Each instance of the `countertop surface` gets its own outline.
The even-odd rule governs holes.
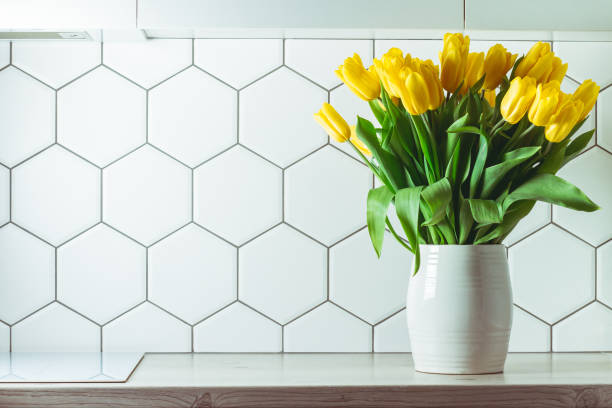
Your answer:
[[[517,353],[508,355],[504,373],[487,375],[439,375],[414,372],[411,354],[147,354],[126,383],[70,384],[0,384],[0,406],[38,406],[32,402],[51,403],[43,398],[67,398],[65,406],[72,406],[67,401],[73,401],[75,406],[99,397],[115,406],[236,406],[491,406],[555,406],[612,407],[612,353]],[[147,398],[158,394],[163,395],[163,401],[155,400],[159,405],[145,402]],[[28,404],[20,405],[20,398],[27,398]],[[515,405],[521,401],[531,401],[526,405]]]

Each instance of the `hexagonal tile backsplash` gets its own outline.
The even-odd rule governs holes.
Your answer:
[[[404,303],[412,257],[388,235],[381,260],[376,259],[365,228],[365,198],[374,181],[366,166],[349,149],[330,140],[311,118],[322,101],[331,101],[347,119],[356,113],[371,118],[366,106],[341,84],[332,71],[347,56],[357,51],[367,63],[393,45],[423,57],[435,58],[441,39],[424,40],[244,39],[178,39],[123,43],[0,43],[0,351],[105,350],[109,351],[378,352],[410,351]],[[590,74],[602,86],[601,96],[589,124],[598,126],[595,140],[577,160],[562,170],[562,175],[582,187],[603,209],[587,215],[540,203],[507,239],[515,303],[510,351],[612,351],[612,116],[612,78],[610,70],[612,43],[553,43],[554,49],[570,64],[565,87],[569,92]],[[511,40],[503,43],[514,52],[523,53],[532,43]],[[484,50],[496,41],[474,41],[473,48]]]

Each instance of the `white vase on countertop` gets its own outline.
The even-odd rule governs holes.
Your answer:
[[[407,299],[407,318],[412,352],[416,370],[421,372],[451,374],[478,374],[502,372],[506,358],[512,322],[512,295],[506,251],[504,245],[420,245],[421,263],[417,274],[410,278]]]

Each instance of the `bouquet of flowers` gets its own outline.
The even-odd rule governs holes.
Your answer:
[[[460,245],[499,244],[530,211],[538,200],[582,211],[594,211],[599,208],[578,188],[554,174],[563,166],[578,155],[589,142],[595,130],[576,135],[597,100],[599,86],[591,80],[584,81],[573,94],[566,94],[559,89],[568,67],[551,51],[550,44],[538,42],[522,58],[510,53],[499,43],[484,53],[469,52],[469,36],[448,33],[444,37],[443,49],[439,54],[440,65],[413,57],[393,47],[366,70],[358,54],[346,59],[336,72],[349,89],[369,105],[377,121],[377,126],[360,116],[352,127],[327,102],[314,116],[331,137],[339,142],[349,142],[380,181],[382,186],[370,190],[367,199],[367,225],[374,249],[380,257],[386,227],[404,247],[415,254],[414,273],[419,269],[419,244]],[[408,242],[400,237],[386,216],[392,203]]]

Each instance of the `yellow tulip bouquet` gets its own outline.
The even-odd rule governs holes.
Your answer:
[[[375,252],[380,256],[386,227],[404,247],[415,254],[415,274],[420,264],[419,244],[500,244],[538,200],[582,211],[594,211],[599,208],[580,189],[554,174],[563,166],[578,155],[589,143],[594,130],[575,136],[596,102],[599,88],[591,79],[583,82],[572,95],[559,90],[568,67],[551,50],[549,43],[538,42],[520,59],[497,43],[485,53],[469,53],[469,36],[445,34],[443,49],[439,54],[440,65],[413,57],[393,47],[366,70],[358,54],[346,59],[336,72],[349,89],[368,103],[377,121],[377,126],[359,116],[352,127],[327,103],[313,116],[337,142],[349,142],[381,182],[381,186],[370,190],[367,199],[367,224]],[[406,243],[396,232],[387,215],[392,202],[406,238]]]

